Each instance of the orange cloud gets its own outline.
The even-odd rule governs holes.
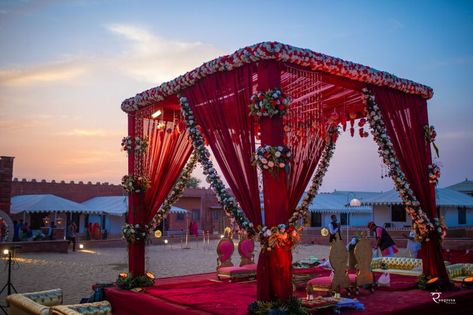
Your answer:
[[[114,137],[119,136],[123,134],[123,132],[115,130],[95,129],[73,129],[71,130],[57,133],[57,135],[69,136],[86,137]]]
[[[57,64],[35,66],[35,67],[28,68],[0,69],[0,85],[11,86],[20,86],[31,85],[39,83],[55,82],[68,81],[77,78],[84,74],[88,70],[84,67],[73,63],[55,63]]]

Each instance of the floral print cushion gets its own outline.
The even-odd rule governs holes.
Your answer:
[[[50,306],[62,304],[63,300],[63,294],[62,289],[54,289],[52,290],[42,291],[22,294],[26,297],[30,299],[39,304],[46,306]]]
[[[450,279],[454,280],[455,281],[462,281],[464,277],[471,276],[473,276],[473,264],[465,263],[458,263],[460,264],[455,264],[447,266],[447,271],[449,275]]]
[[[371,263],[371,270],[378,269],[387,269],[408,270],[412,270],[417,267],[422,266],[422,261],[421,259],[401,257],[379,257],[373,259]]]
[[[68,305],[56,306],[52,308],[51,315],[76,315],[80,314],[89,315],[112,315],[112,309],[110,303],[107,301],[100,301],[102,302],[86,303],[82,304]]]

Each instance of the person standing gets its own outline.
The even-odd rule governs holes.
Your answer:
[[[329,237],[329,241],[330,243],[334,240],[336,240],[336,235],[338,235],[338,239],[340,240],[342,239],[340,229],[340,225],[337,221],[337,218],[335,214],[334,214],[332,215],[331,216],[331,221],[328,226],[329,232],[330,233]]]
[[[69,238],[72,243],[72,250],[75,251],[76,244],[77,230],[77,225],[73,222],[69,225],[68,230]]]
[[[14,228],[13,241],[16,242],[20,241],[19,235],[20,233],[21,225],[15,220],[14,219],[13,224]]]
[[[417,254],[421,247],[420,243],[416,241],[416,233],[415,228],[416,230],[416,225],[417,224],[413,223],[411,229],[411,230],[408,235],[404,234],[402,235],[408,239],[407,244],[407,249],[411,258],[417,258]]]
[[[0,218],[0,242],[6,241],[5,240],[6,236],[7,226],[5,220],[2,218]]]
[[[395,244],[395,243],[391,237],[385,229],[377,225],[372,221],[368,223],[368,227],[371,231],[375,233],[375,235],[377,242],[376,248],[379,248],[381,252],[381,255],[385,257],[392,257],[396,252],[397,254],[398,250]]]

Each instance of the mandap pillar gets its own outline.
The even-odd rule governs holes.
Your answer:
[[[144,275],[145,271],[145,244],[144,240],[139,242],[132,242],[128,243],[128,251],[129,271],[134,277]],[[128,203],[129,207],[128,216],[128,224],[138,224],[142,225],[144,222],[144,193],[136,193],[134,192],[129,194],[129,198]],[[132,147],[134,147],[135,131],[135,118],[133,114],[128,114],[128,134],[132,140]],[[135,175],[135,156],[134,152],[129,152],[128,157],[128,174]]]
[[[291,269],[292,261],[292,255],[291,246],[281,248],[279,247],[268,250],[262,249],[259,256],[257,271],[257,299],[266,301],[279,300],[288,300],[292,295],[292,273]],[[269,228],[276,226],[282,223],[286,224],[290,218],[291,212],[288,208],[287,179],[287,173],[283,170],[279,170],[272,174],[267,171],[263,171],[264,209],[264,224]],[[272,117],[260,117],[261,131],[261,140],[262,146],[266,145],[277,146],[284,146],[284,137],[283,120],[282,116],[277,115]],[[280,89],[281,85],[279,64],[274,61],[265,61],[258,64],[258,90],[263,92],[275,88]]]

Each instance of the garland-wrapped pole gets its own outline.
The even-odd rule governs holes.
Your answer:
[[[145,272],[145,244],[143,240],[138,242],[132,242],[128,243],[129,271],[133,277],[143,276]],[[141,226],[143,224],[144,216],[144,192],[131,192],[129,195],[129,201],[128,224]],[[135,143],[135,114],[128,114],[128,135],[131,139],[131,147],[134,147]],[[140,163],[135,158],[141,159],[141,156],[134,155],[134,151],[128,154],[128,176],[135,176],[135,169],[136,163]]]

